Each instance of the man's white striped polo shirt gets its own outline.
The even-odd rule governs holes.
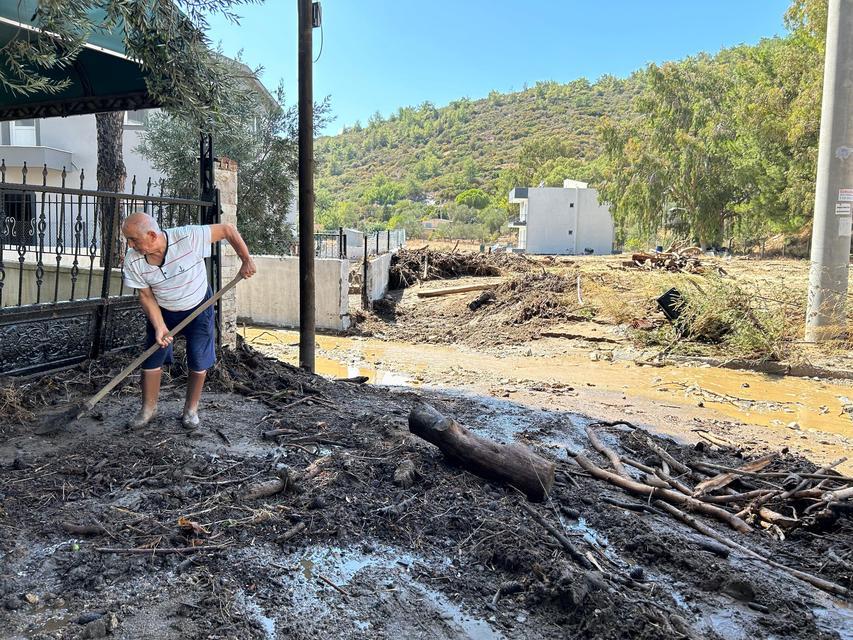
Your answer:
[[[149,264],[144,255],[133,249],[128,249],[125,257],[124,278],[127,286],[137,289],[142,289],[150,287],[160,307],[172,311],[185,311],[193,308],[202,302],[206,294],[208,282],[204,258],[211,256],[211,226],[189,225],[165,230],[167,242],[166,252],[161,266]]]

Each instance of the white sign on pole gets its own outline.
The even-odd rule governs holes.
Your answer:
[[[839,236],[851,236],[851,229],[853,229],[853,218],[849,217],[843,217],[838,219],[839,225]]]
[[[849,203],[836,203],[835,208],[835,214],[840,216],[847,215],[851,215],[853,212],[853,204]]]
[[[839,188],[838,201],[849,202],[853,201],[853,189],[849,188],[844,188],[840,189]]]

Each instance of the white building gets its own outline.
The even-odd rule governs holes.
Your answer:
[[[80,170],[85,171],[86,178],[84,188],[97,189],[96,171],[97,165],[96,123],[94,114],[75,116],[11,121],[0,123],[0,156],[6,164],[6,182],[21,183],[21,170],[26,160],[28,170],[27,179],[28,184],[41,184],[43,180],[43,169],[47,166],[47,185],[60,186],[63,167],[67,173],[66,186],[80,188]],[[137,190],[151,178],[155,181],[163,176],[151,167],[150,163],[135,151],[147,119],[147,110],[125,113],[125,121],[123,141],[123,152],[129,190],[132,177],[137,176]]]
[[[509,192],[509,202],[520,204],[520,218],[509,226],[518,229],[518,249],[531,254],[549,254],[554,255],[611,254],[614,240],[614,225],[608,206],[599,204],[597,190],[588,187],[587,183],[567,179],[561,187],[515,188]]]

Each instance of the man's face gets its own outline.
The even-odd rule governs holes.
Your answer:
[[[156,248],[156,242],[159,235],[153,231],[142,232],[136,225],[131,227],[123,229],[123,233],[130,247],[143,254],[147,254],[153,252]]]

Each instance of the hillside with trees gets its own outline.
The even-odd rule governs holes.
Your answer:
[[[480,100],[459,99],[440,109],[431,104],[401,108],[386,120],[375,114],[364,127],[358,124],[336,136],[321,138],[317,145],[320,160],[317,199],[318,221],[327,227],[356,226],[369,229],[405,227],[411,235],[421,231],[420,220],[439,217],[453,221],[440,232],[452,237],[494,238],[513,212],[506,195],[512,186],[559,185],[567,177],[589,181],[612,207],[620,242],[639,245],[656,238],[682,239],[707,245],[737,242],[746,247],[774,233],[795,234],[810,226],[819,129],[826,0],[795,0],[785,15],[788,35],[644,68],[623,79],[606,76],[592,83],[582,78],[567,84],[543,81],[518,93],[492,93]]]

